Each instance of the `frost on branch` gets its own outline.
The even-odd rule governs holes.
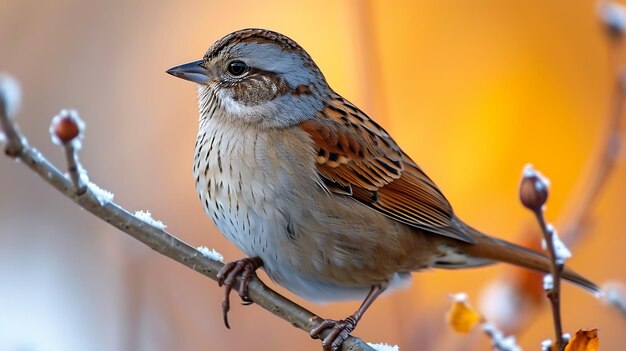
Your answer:
[[[97,185],[94,183],[89,182],[88,185],[89,189],[95,194],[101,206],[105,206],[104,205],[109,202],[112,202],[114,198],[114,194],[110,192],[107,190],[101,188]]]
[[[224,262],[224,258],[222,254],[218,252],[214,249],[210,249],[205,246],[200,246],[196,248],[200,253],[206,257],[215,261],[221,262],[223,263]]]
[[[542,341],[541,346],[541,350],[544,351],[551,351],[553,344],[552,340],[550,339],[546,339]]]
[[[154,219],[151,214],[150,211],[146,211],[140,210],[134,213],[135,217],[151,225],[160,229],[164,229],[167,227],[162,221]]]
[[[489,323],[483,323],[483,330],[486,334],[490,336],[492,343],[494,348],[500,351],[521,351],[521,348],[517,345],[516,340],[514,336],[506,336],[497,328],[493,325]]]
[[[572,253],[567,247],[560,239],[558,233],[551,224],[547,224],[546,229],[549,233],[552,239],[553,246],[555,251],[556,264],[563,265],[566,259],[572,258]],[[547,251],[548,248],[545,239],[542,242],[542,248]]]
[[[554,279],[552,275],[551,274],[547,274],[543,276],[543,286],[544,290],[548,292],[552,290],[554,287]]]
[[[399,351],[399,346],[395,345],[392,345],[394,346],[384,343],[375,344],[373,343],[366,343],[375,350],[378,351]]]

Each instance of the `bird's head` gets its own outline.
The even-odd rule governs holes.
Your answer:
[[[322,73],[308,54],[294,41],[283,35],[272,31],[260,29],[245,29],[229,34],[212,45],[202,59],[169,69],[167,73],[199,84],[200,118],[209,118],[217,115],[273,128],[294,125],[314,117],[323,107],[323,102],[331,92]]]

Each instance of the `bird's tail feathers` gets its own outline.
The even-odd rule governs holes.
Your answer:
[[[550,273],[552,263],[545,255],[527,248],[512,243],[486,235],[468,226],[468,231],[476,240],[477,244],[462,244],[460,248],[463,253],[469,255],[475,262],[487,261],[498,261],[507,263],[544,273]],[[562,278],[596,295],[600,293],[600,288],[594,283],[568,267],[565,266],[562,273]]]

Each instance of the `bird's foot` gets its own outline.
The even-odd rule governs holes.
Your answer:
[[[357,320],[353,315],[343,320],[338,320],[325,319],[316,327],[310,331],[310,336],[315,339],[321,338],[321,334],[323,330],[330,329],[330,331],[327,336],[322,339],[323,351],[333,351],[337,349],[355,328],[357,324]]]
[[[238,294],[244,305],[248,305],[253,302],[248,296],[248,284],[254,275],[256,270],[264,264],[259,257],[253,257],[251,258],[245,258],[225,264],[217,274],[218,284],[221,288],[222,284],[225,288],[225,295],[222,304],[223,317],[225,326],[230,329],[227,315],[230,308],[230,301],[229,299],[230,293],[236,281],[237,276],[241,277],[240,284],[238,290]]]

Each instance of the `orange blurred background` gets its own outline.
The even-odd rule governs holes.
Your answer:
[[[608,63],[607,36],[597,19],[594,1],[382,1],[159,1],[1,0],[0,5],[0,71],[10,72],[22,82],[24,104],[18,121],[31,142],[64,170],[63,151],[51,144],[48,132],[49,119],[62,108],[76,108],[88,125],[81,158],[93,181],[116,194],[115,201],[130,210],[148,209],[168,226],[168,230],[191,244],[214,247],[232,261],[243,254],[219,234],[198,203],[190,171],[198,119],[194,86],[164,74],[169,67],[200,58],[209,45],[229,32],[246,27],[262,27],[282,32],[300,43],[317,62],[333,88],[379,121],[440,186],[462,219],[483,231],[517,242],[536,240],[519,237],[535,226],[532,215],[521,206],[516,195],[522,167],[530,161],[552,180],[547,218],[563,228],[591,173],[603,140],[614,77]],[[220,309],[221,290],[214,282],[150,250],[77,207],[24,167],[5,158],[0,163],[0,350],[318,350],[321,344],[256,306],[233,306],[230,318],[232,330],[223,328]],[[489,342],[479,331],[465,337],[451,333],[444,319],[448,293],[466,291],[477,306],[483,288],[510,269],[502,265],[467,271],[439,271],[416,274],[410,289],[381,298],[368,312],[354,334],[368,341],[399,344],[402,350],[487,350]],[[626,279],[624,267],[626,171],[622,157],[593,210],[593,225],[575,248],[570,265],[597,282]],[[562,294],[564,330],[573,334],[579,328],[599,328],[602,350],[623,350],[625,323],[618,314],[582,291],[566,284]],[[538,350],[541,340],[554,336],[549,308],[546,303],[529,325],[515,334],[524,350]],[[276,289],[323,317],[342,318],[356,310],[359,302],[315,305]]]

